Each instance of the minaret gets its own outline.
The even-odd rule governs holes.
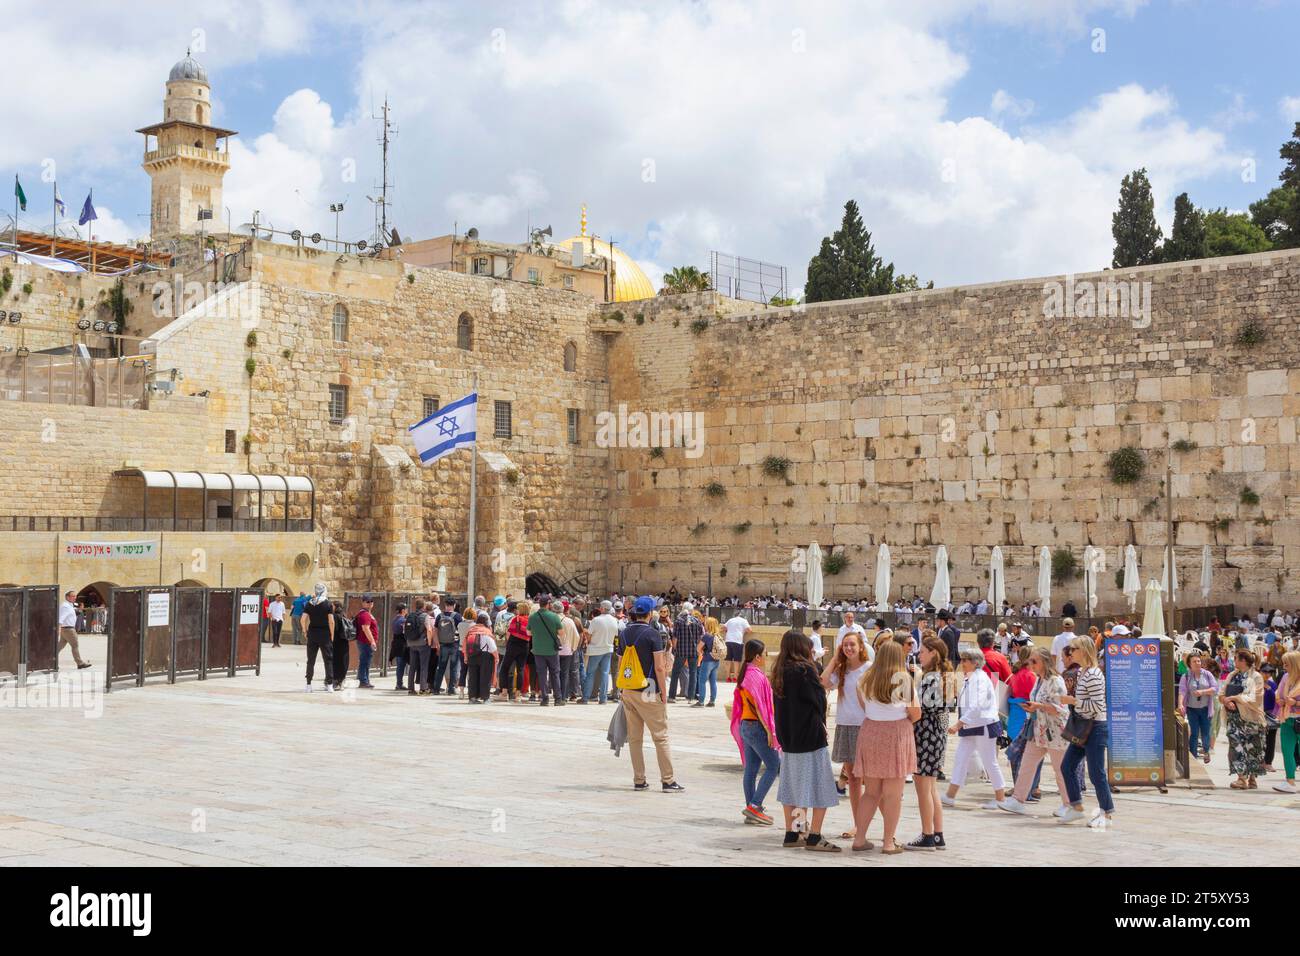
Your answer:
[[[206,70],[187,53],[186,57],[172,67],[166,86],[163,121],[136,131],[145,135],[145,152],[142,165],[152,180],[151,215],[152,239],[201,232],[222,232],[227,230],[226,217],[222,201],[222,182],[229,165],[229,140],[236,132],[211,126],[212,102]]]

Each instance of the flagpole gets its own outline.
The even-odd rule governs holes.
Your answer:
[[[477,371],[472,376],[473,385],[472,390],[475,396],[475,438],[471,445],[470,495],[469,512],[467,590],[466,610],[473,607],[475,580],[476,528],[476,485],[477,435],[478,414],[477,409]]]
[[[53,183],[53,190],[54,198],[52,212],[52,231],[50,253],[51,257],[54,257],[56,253],[55,248],[56,244],[57,232],[58,199],[57,180]]]

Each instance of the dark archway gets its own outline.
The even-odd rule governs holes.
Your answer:
[[[557,582],[547,574],[539,572],[535,572],[526,576],[526,593],[529,598],[534,598],[542,594],[560,595],[564,591]]]
[[[77,603],[86,606],[107,607],[111,589],[118,586],[110,582],[95,582],[83,588],[77,592],[76,599]]]

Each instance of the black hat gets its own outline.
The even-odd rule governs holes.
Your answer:
[[[942,620],[951,620],[952,616],[951,612],[946,608],[940,610],[937,615],[938,618]]]

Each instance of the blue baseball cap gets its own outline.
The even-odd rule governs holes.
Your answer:
[[[633,613],[640,615],[650,613],[654,611],[656,606],[656,601],[654,597],[648,596],[642,596],[637,598],[633,605]]]
[[[506,603],[504,596],[498,595],[493,598],[493,607],[503,607]]]

